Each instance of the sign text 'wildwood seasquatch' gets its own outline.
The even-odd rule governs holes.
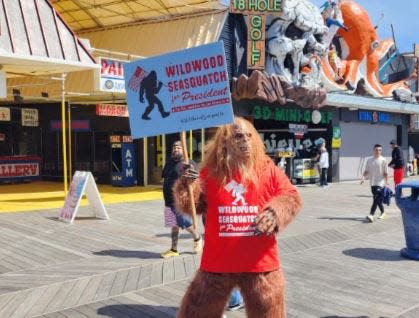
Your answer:
[[[230,12],[233,13],[248,15],[247,24],[248,33],[247,38],[247,65],[249,69],[264,69],[265,65],[265,14],[273,13],[277,13],[282,11],[283,0],[231,0],[230,7]]]

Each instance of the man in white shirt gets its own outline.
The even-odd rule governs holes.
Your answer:
[[[376,144],[373,149],[373,157],[368,159],[365,170],[361,179],[361,184],[363,183],[366,177],[368,177],[370,181],[371,189],[373,196],[373,203],[371,207],[370,214],[366,217],[370,222],[374,222],[374,215],[378,205],[381,212],[381,215],[377,218],[382,219],[386,216],[384,211],[383,200],[383,192],[384,188],[387,184],[388,168],[387,161],[382,155],[382,145]]]
[[[319,164],[321,172],[320,179],[320,186],[325,187],[327,187],[328,186],[327,177],[329,165],[329,157],[327,149],[325,148],[325,144],[323,143],[320,148],[320,155]]]

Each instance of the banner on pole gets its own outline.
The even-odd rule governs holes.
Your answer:
[[[69,190],[65,199],[64,205],[59,214],[59,219],[68,223],[72,223],[74,220],[78,211],[82,197],[85,193],[92,210],[92,216],[103,219],[109,219],[109,217],[101,199],[93,175],[88,171],[75,171]]]
[[[216,126],[231,123],[233,119],[233,115],[224,48],[221,42],[217,42],[189,49],[140,60],[130,63],[124,64],[124,72],[131,133],[134,138],[139,138]]]

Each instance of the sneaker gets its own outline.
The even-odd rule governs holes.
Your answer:
[[[372,223],[374,222],[374,218],[373,215],[369,215],[365,218],[368,220]]]
[[[202,237],[200,237],[198,241],[194,241],[193,244],[193,251],[195,254],[199,254],[202,250]]]
[[[241,302],[233,306],[228,306],[227,310],[230,311],[236,311],[244,307],[244,302]]]
[[[160,254],[162,258],[168,258],[173,257],[180,256],[179,252],[178,251],[174,251],[171,249],[169,249],[169,250],[165,252]]]
[[[382,219],[386,218],[387,215],[384,211],[378,218],[378,219]]]

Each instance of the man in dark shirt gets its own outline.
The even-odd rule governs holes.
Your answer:
[[[180,141],[173,142],[171,157],[164,166],[162,176],[164,179],[163,188],[163,192],[165,204],[164,216],[165,218],[165,227],[171,227],[171,232],[172,246],[168,251],[161,253],[161,257],[167,258],[179,255],[177,248],[179,235],[179,229],[185,229],[192,234],[194,240],[193,245],[193,251],[198,254],[202,249],[202,240],[200,234],[195,230],[194,230],[190,219],[176,211],[174,204],[174,200],[172,188],[177,179],[182,175],[184,166],[182,161],[183,157],[183,150]],[[189,164],[196,166],[195,162],[190,160]]]
[[[401,149],[398,145],[396,140],[391,140],[390,145],[390,146],[393,150],[392,151],[392,159],[388,166],[394,169],[394,179],[395,187],[403,181],[404,169],[404,161],[403,154]]]

